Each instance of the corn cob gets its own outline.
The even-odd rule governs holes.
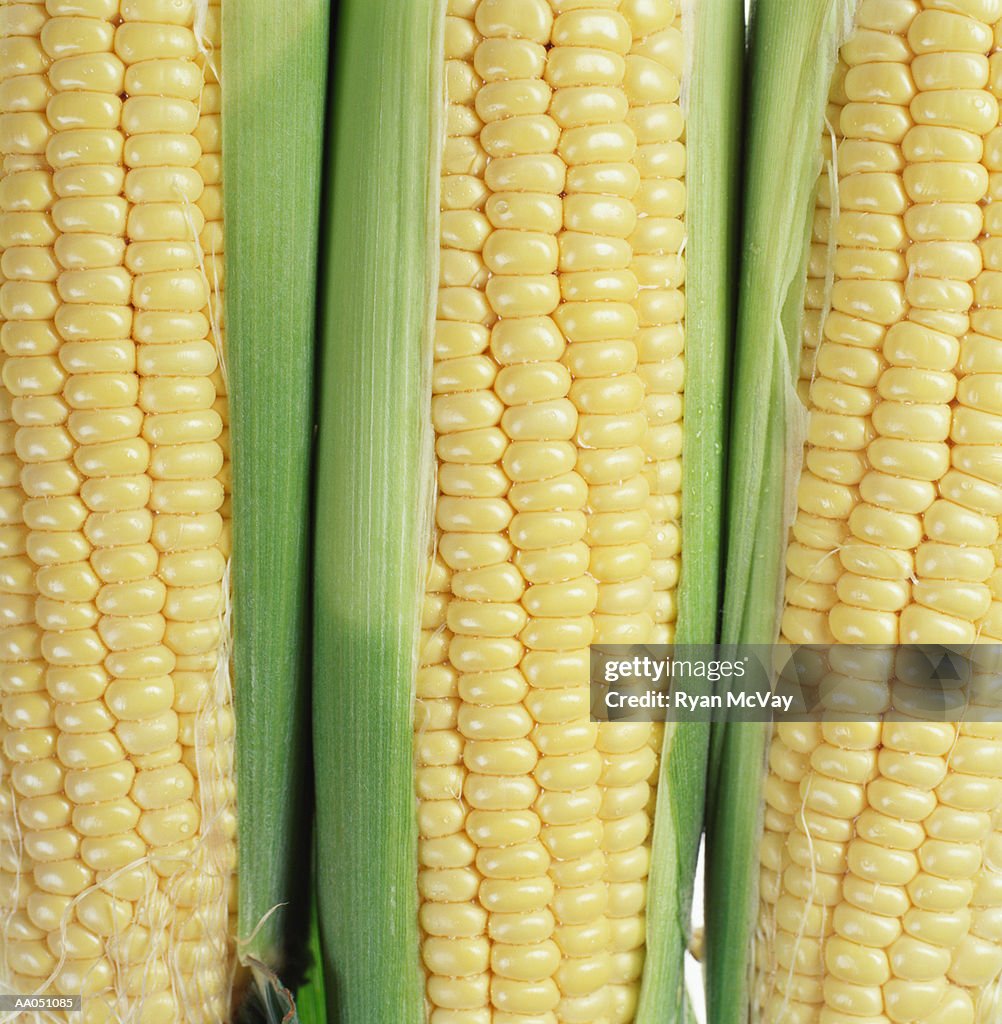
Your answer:
[[[649,785],[657,759],[644,726],[598,726],[586,721],[585,646],[592,639],[619,643],[652,636],[650,567],[648,495],[638,443],[647,434],[634,341],[637,294],[627,240],[637,228],[635,138],[626,125],[629,106],[623,75],[655,77],[648,93],[677,100],[680,63],[659,73],[676,79],[673,92],[656,77],[663,65],[623,60],[632,44],[630,25],[624,16],[587,8],[556,16],[540,1],[516,9],[480,3],[462,35],[482,37],[470,61],[447,64],[448,133],[468,130],[461,113],[479,105],[482,162],[489,177],[469,198],[486,212],[448,210],[457,182],[444,166],[443,262],[454,252],[481,253],[482,304],[492,349],[475,363],[486,387],[470,392],[461,376],[463,354],[485,346],[437,347],[433,421],[451,445],[468,430],[493,429],[500,453],[493,466],[463,466],[447,449],[439,471],[436,601],[425,609],[435,653],[454,680],[449,700],[425,701],[419,681],[418,764],[428,761],[420,741],[456,740],[457,787],[471,810],[467,821],[460,799],[420,801],[420,885],[433,896],[421,909],[431,926],[423,946],[432,1019],[462,1013],[554,1014],[558,1020],[630,1019],[642,932]],[[444,911],[453,903],[465,920],[474,891],[486,913],[479,941],[460,938]],[[486,565],[468,550],[506,527]],[[436,892],[437,867],[461,874],[448,897]],[[453,823],[454,859],[444,859],[443,814]],[[520,53],[534,58],[527,79],[509,77]],[[590,44],[598,69],[582,73],[580,48]],[[540,97],[529,110],[511,101],[521,88]],[[669,7],[644,35],[672,27]],[[487,415],[463,415],[461,408],[476,401]],[[440,309],[448,316],[450,287],[440,291]],[[501,636],[511,653],[490,657]],[[504,179],[517,160],[523,166],[518,180]],[[546,208],[517,210],[539,195]],[[452,599],[440,600],[441,581],[451,585]],[[478,506],[498,513],[477,521]]]
[[[701,232],[728,231],[727,199],[713,210],[687,201],[687,133],[681,98],[688,43],[676,5],[666,0],[451,0],[419,15],[395,3],[347,6],[339,98],[344,114],[334,153],[340,192],[330,227],[336,254],[363,250],[376,267],[393,262],[393,290],[332,291],[327,314],[326,382],[349,388],[348,412],[330,399],[321,406],[317,676],[394,682],[358,694],[318,687],[317,777],[334,771],[351,807],[365,794],[366,834],[392,834],[400,850],[345,841],[349,818],[340,807],[320,807],[320,833],[340,842],[337,859],[320,850],[321,921],[329,972],[342,988],[330,1002],[351,1021],[377,1011],[400,1020],[453,1024],[653,1020],[666,1001],[682,1013],[683,903],[695,850],[684,830],[699,814],[698,801],[663,795],[683,772],[701,773],[707,732],[590,721],[588,644],[672,642],[678,630],[713,639],[713,504],[685,510],[685,481],[716,490],[719,441],[719,337],[727,306],[701,244],[696,276],[706,290],[695,314],[708,342],[685,374],[686,238],[691,211]],[[425,225],[381,213],[378,233],[358,236],[357,214],[374,204],[385,161],[403,170],[412,209],[429,209],[420,187],[439,197]],[[707,160],[722,177],[733,169],[729,142],[713,157],[709,123],[718,131],[735,96],[699,83],[699,124]],[[358,747],[374,715],[380,722],[378,786],[359,787],[352,757],[333,756],[336,735]],[[694,36],[737,43],[738,6],[723,3],[693,19]],[[394,893],[393,906],[379,899],[363,923],[348,894],[373,880]],[[382,42],[379,71],[355,67],[353,42],[377,32]],[[351,563],[384,559],[393,594],[376,594]],[[434,125],[435,106],[405,108],[438,77],[445,91],[444,125]],[[661,863],[660,921],[647,925],[648,879]],[[642,992],[645,947],[651,935],[663,956]],[[666,810],[659,844],[650,837],[658,777]],[[696,396],[696,433],[683,430],[683,388]],[[377,73],[389,85],[378,98],[360,93],[355,82]],[[372,407],[373,382],[389,387],[390,415]],[[373,164],[346,161],[365,139]],[[428,64],[396,44],[428,46]],[[687,531],[695,565],[690,582],[684,570]],[[717,250],[716,279],[727,272],[726,246]],[[413,725],[413,755],[397,729]],[[412,972],[419,940],[424,985]],[[433,525],[414,519],[414,509],[430,509]],[[365,479],[381,481],[379,493],[359,490]],[[389,470],[386,443],[401,454]]]
[[[45,5],[6,5],[5,37],[18,56],[5,64],[4,191],[3,379],[11,409],[14,529],[19,576],[5,650],[4,727],[7,791],[5,902],[12,939],[4,948],[5,982],[13,992],[85,993],[84,1019],[215,1020],[226,1014],[230,981],[228,903],[234,860],[232,721],[222,630],[224,555],[219,412],[213,411],[216,344],[207,315],[209,291],[195,237],[201,226],[197,103],[204,87],[192,4],[168,6],[147,1],[88,4],[51,0]]]
[[[83,994],[83,1021],[220,1021],[230,1019],[235,919],[234,727],[229,684],[229,414],[224,366],[221,9],[214,0],[49,0],[0,4],[0,324],[3,426],[2,723],[2,982],[5,993]],[[243,715],[247,736],[270,729],[300,747],[304,690],[294,661],[301,647],[303,559],[310,357],[264,402],[255,401],[244,358],[237,362],[246,385],[235,407],[245,434],[285,432],[278,481],[299,514],[284,531],[269,521],[254,544],[254,514],[242,523],[260,564],[280,568],[267,596],[283,603],[269,636],[247,629],[237,655],[248,670]],[[302,760],[266,740],[244,777],[251,788],[243,828],[270,852],[248,862],[240,928],[249,952],[269,966],[285,966],[290,944],[284,915],[267,913],[287,899],[297,873],[283,816],[296,810],[286,794]],[[301,89],[305,112],[322,110],[324,11],[297,4],[285,13],[303,18],[286,37],[301,48],[295,74],[277,71],[268,85],[272,98]],[[263,361],[272,337],[267,315],[298,326],[297,345],[311,352],[310,318],[246,284],[233,303],[255,362]],[[295,243],[314,253],[316,229],[317,133],[307,126],[288,135],[292,162],[304,154],[305,192],[283,222],[302,226]],[[248,249],[281,218],[262,213],[259,196],[273,194],[234,160],[236,238]],[[248,457],[246,501],[265,500],[264,456]],[[231,34],[236,68],[250,68],[246,10]],[[233,126],[241,157],[253,150],[238,116]],[[275,689],[274,714],[254,693]],[[277,669],[282,686],[252,682]],[[301,572],[282,571],[291,550]],[[309,273],[288,296],[312,289]],[[239,73],[235,97],[251,95]],[[250,231],[243,209],[255,209]]]
[[[810,393],[806,481],[802,478],[782,633],[792,641],[961,642],[995,638],[991,608],[998,504],[990,468],[993,416],[985,356],[992,339],[992,137],[1000,122],[990,69],[1000,5],[870,4],[857,13],[856,28],[842,48],[845,98],[838,172],[839,214],[830,221],[837,248],[832,300]],[[992,817],[1002,797],[1002,756],[997,727],[888,721],[847,728],[832,724],[805,736],[781,729],[774,739],[765,856],[769,871],[761,890],[776,898],[764,918],[774,923],[758,960],[769,964],[757,994],[763,1019],[791,1016],[806,1020],[861,1014],[894,1020],[969,1021],[993,1019],[1002,969],[1002,936],[992,929],[992,890],[999,869]],[[857,228],[861,212],[902,228],[886,249]],[[815,553],[821,540],[839,555],[819,574]],[[825,498],[837,489],[850,499],[846,519]],[[971,910],[976,875],[982,881],[977,922]],[[882,287],[890,304],[869,297],[864,289]],[[818,873],[807,885],[804,869]]]
[[[830,91],[829,116],[838,113],[837,143],[818,184],[806,294],[799,393],[807,408],[806,441],[789,539],[780,622],[767,611],[748,616],[749,590],[730,603],[732,635],[767,640],[770,620],[784,643],[864,645],[833,648],[816,672],[821,694],[845,678],[857,680],[855,695],[887,695],[842,723],[831,709],[820,723],[778,725],[767,748],[756,926],[740,910],[717,917],[753,935],[754,984],[746,999],[718,998],[711,1020],[964,1024],[997,1019],[1002,968],[998,810],[1002,796],[1002,730],[992,721],[922,722],[912,702],[885,682],[906,678],[892,649],[865,645],[996,642],[998,504],[991,351],[996,314],[993,222],[999,107],[995,68],[1002,31],[1002,6],[991,1],[865,0],[857,5],[813,5],[814,45],[831,54],[841,18],[849,17]],[[760,762],[762,730],[732,728],[726,753],[748,769]],[[753,814],[724,835],[727,858],[746,850],[757,829]],[[795,331],[790,317],[772,350],[779,393]],[[718,952],[710,987],[743,968],[743,955]],[[825,64],[802,108],[806,122],[819,107]],[[762,37],[775,46],[783,15],[769,9]],[[789,298],[797,294],[792,275],[778,282]],[[735,798],[734,784],[718,801]]]

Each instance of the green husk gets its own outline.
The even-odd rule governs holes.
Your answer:
[[[413,692],[422,590],[429,543],[433,459],[430,421],[432,312],[436,271],[444,3],[406,0],[349,0],[341,4],[332,98],[333,130],[328,141],[332,179],[327,215],[322,320],[322,371],[316,501],[314,725],[318,798],[318,892],[329,1018],[343,1024],[419,1024],[424,1018],[424,995],[419,963],[416,814],[413,787]]]
[[[683,25],[690,56],[685,99],[687,128],[686,355],[686,403],[683,460],[682,566],[677,639],[678,643],[712,643],[717,639],[719,613],[726,407],[731,335],[736,311],[735,275],[744,27],[742,0],[704,0],[685,13]],[[659,1024],[682,1019],[688,1003],[684,991],[683,964],[690,932],[692,890],[703,820],[709,727],[706,723],[679,723],[666,729],[653,838],[647,912],[647,952],[636,1024]]]
[[[239,953],[268,965],[293,985],[304,936],[304,898],[309,877],[310,817],[307,647],[309,498],[319,201],[329,7],[323,0],[242,0],[223,4],[224,153],[226,253],[239,261],[239,273],[230,273],[225,291],[233,480],[234,552],[232,575],[235,640],[233,663],[236,690],[239,847]]]
[[[701,0],[682,15],[689,56],[683,102],[686,119],[686,295],[685,406],[683,452],[682,561],[676,643],[684,644],[712,643],[717,637],[720,603],[725,455],[731,341],[737,307],[736,289],[744,23],[742,0]]]
[[[838,41],[855,6],[854,0],[758,0],[753,13],[750,59],[751,68],[741,273],[730,458],[728,558],[723,627],[724,642],[772,643],[777,634],[784,545],[784,509],[796,481],[791,481],[790,435],[800,414],[795,391],[795,376],[798,372],[802,306],[804,258],[820,160],[819,143]],[[777,167],[777,154],[782,154],[782,168]]]
[[[802,415],[795,389],[799,358],[805,252],[820,160],[819,142],[837,49],[855,8],[854,0],[756,0],[751,26],[750,85],[741,269],[728,500],[729,531],[722,642],[771,644],[777,639],[788,504],[794,490]],[[715,727],[707,828],[707,991],[709,1024],[746,1024],[749,1008],[752,940],[757,903],[758,840],[761,824],[761,783],[768,727],[750,723],[729,723]]]
[[[706,724],[686,724],[667,726],[663,748],[658,801],[653,830],[651,868],[648,881],[646,953],[636,1020],[636,1024],[669,1024],[684,1021],[688,1001],[684,989],[684,958],[690,937],[692,891],[702,829],[708,730]]]

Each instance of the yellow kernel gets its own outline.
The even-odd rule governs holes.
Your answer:
[[[916,15],[909,28],[907,35],[909,43],[916,54],[945,51],[955,52],[987,53],[992,43],[992,32],[989,26],[959,14],[936,10],[924,10]]]
[[[961,909],[970,902],[973,886],[969,880],[946,880],[921,872],[908,886],[907,892],[914,906],[920,909],[936,912],[953,912]]]

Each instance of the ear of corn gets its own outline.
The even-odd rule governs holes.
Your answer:
[[[764,510],[753,492],[755,472],[737,470],[736,495],[779,541],[761,588],[738,576],[724,623],[740,638],[801,644],[842,644],[815,662],[813,682],[825,689],[852,678],[856,714],[832,710],[822,723],[778,725],[764,757],[765,733],[749,726],[727,729],[711,850],[711,892],[728,877],[728,862],[750,865],[741,886],[758,899],[711,911],[710,994],[740,990],[712,1005],[714,1021],[877,1021],[970,1024],[997,1020],[1002,972],[1002,864],[998,810],[1002,796],[1002,730],[994,722],[924,722],[899,685],[908,675],[905,653],[869,645],[994,642],[998,634],[998,517],[1002,510],[995,458],[1000,407],[987,394],[999,330],[994,231],[998,193],[1001,5],[993,0],[869,0],[838,13],[854,15],[841,32],[837,21],[819,38],[798,37],[798,16],[762,0],[753,60],[755,105],[842,50],[835,74],[815,83],[808,125],[794,154],[801,181],[818,173],[817,130],[829,86],[827,164],[817,185],[817,210],[792,207],[777,190],[764,208],[760,157],[779,141],[766,118],[753,127],[746,281],[749,302],[742,315],[744,385],[769,369],[787,421],[806,420],[805,431],[779,430],[779,459],[770,474],[768,446],[752,451],[777,498]],[[810,257],[774,294],[766,227],[793,212],[787,238],[802,239],[801,223],[810,224]],[[757,332],[770,318],[780,327],[763,353]],[[756,308],[758,293],[776,296],[771,306]],[[725,811],[735,803],[755,809],[744,816]],[[750,568],[755,552],[748,546],[738,568]],[[757,593],[767,611],[747,612]],[[735,934],[755,939],[734,949]]]
[[[238,934],[243,955],[266,963],[292,985],[305,938],[310,841],[303,823],[310,820],[307,597],[312,401],[321,171],[326,81],[329,5],[321,0],[236,0],[223,6],[226,46],[223,53],[226,116],[223,120],[226,250],[239,260],[239,272],[230,275],[226,286],[227,364],[230,389],[234,487],[234,672],[241,682],[237,729],[246,740],[237,749],[241,873]]]
[[[800,432],[792,372],[799,364],[798,308],[803,294],[802,267],[819,168],[818,138],[841,31],[854,5],[848,0],[812,0],[792,6],[784,0],[758,0],[753,7],[751,37],[752,52],[746,148],[740,306],[739,310],[729,458],[727,562],[722,640],[726,643],[773,643],[777,629],[792,438]],[[713,1024],[746,1024],[750,1004],[751,942],[757,911],[755,895],[762,794],[761,772],[768,730],[752,723],[716,723],[713,728],[706,841],[707,883],[706,957],[708,1014]],[[720,898],[720,893],[732,891],[736,898]]]
[[[318,780],[335,779],[342,806],[321,806],[321,918],[331,1009],[352,1022],[387,1018],[449,1024],[528,1020],[543,1022],[654,1021],[684,1012],[681,971],[701,810],[707,729],[673,730],[660,769],[663,728],[646,724],[597,724],[589,721],[588,643],[712,641],[716,631],[723,392],[730,313],[736,113],[742,42],[740,3],[706,2],[689,22],[669,0],[448,0],[432,16],[385,3],[345,8],[338,73],[331,272],[338,284],[327,313],[318,506],[316,691]],[[686,368],[686,296],[694,291],[692,356]],[[435,119],[444,38],[445,119]],[[648,943],[658,960],[644,976]],[[683,417],[683,387],[694,412]]]
[[[232,945],[228,918],[235,859],[226,563],[229,553],[224,376],[219,372],[221,259],[217,57],[221,38],[218,5],[50,2],[3,6],[0,222],[4,434],[3,713],[3,982],[8,992],[83,995],[85,1020],[218,1020],[229,1013]]]

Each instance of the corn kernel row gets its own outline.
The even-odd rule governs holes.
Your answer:
[[[830,253],[829,249],[832,242],[832,211],[835,200],[833,174],[837,177],[836,160],[841,140],[841,111],[847,100],[844,88],[844,81],[848,69],[840,57],[837,62],[828,99],[821,142],[822,170],[817,181],[816,208],[812,220],[801,338],[799,376],[797,384],[798,395],[805,406],[809,404],[810,389],[815,375],[815,365],[827,315]]]
[[[655,606],[669,636],[677,569],[678,475],[682,329],[681,226],[663,222],[685,212],[678,102],[661,139],[662,109],[649,110],[644,150],[638,149],[629,89],[631,69],[636,108],[681,69],[681,34],[673,4],[451,1],[446,18],[446,139],[443,159],[440,276],[432,411],[438,459],[437,535],[425,599],[416,729],[422,948],[430,1022],[629,1021],[634,1011],[642,956],[651,786],[661,731],[645,726],[599,728],[589,721],[588,644],[594,639],[623,643],[653,638]],[[648,408],[638,361],[639,293],[635,259],[646,259],[647,370],[656,408]],[[635,202],[642,174],[650,180],[647,232],[641,237]]]

